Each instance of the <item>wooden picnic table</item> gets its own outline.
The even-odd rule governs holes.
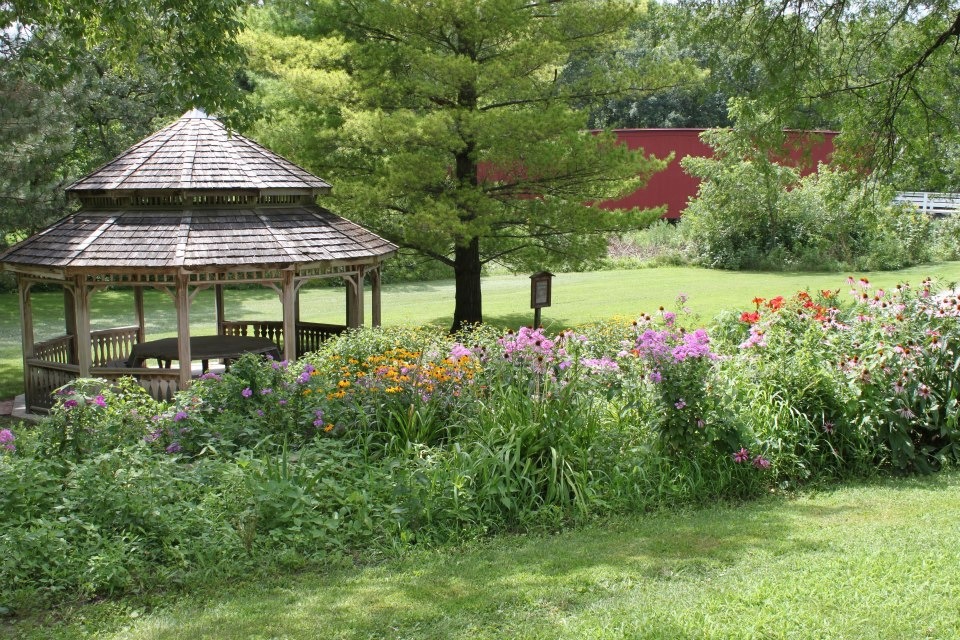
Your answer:
[[[267,338],[243,336],[205,335],[190,337],[191,360],[201,360],[203,371],[209,370],[209,360],[223,359],[228,363],[247,353],[264,354],[279,360],[280,356],[279,348],[273,341]],[[142,367],[147,360],[156,358],[161,366],[170,369],[171,361],[179,359],[178,338],[164,338],[135,344],[126,363],[127,368]]]

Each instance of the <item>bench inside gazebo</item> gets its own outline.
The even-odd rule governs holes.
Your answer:
[[[53,405],[52,391],[79,377],[135,377],[156,399],[168,399],[215,360],[226,364],[248,351],[291,360],[316,349],[330,336],[364,324],[364,282],[371,284],[371,324],[380,325],[380,271],[383,261],[396,251],[395,245],[316,205],[316,197],[329,191],[329,184],[241,135],[229,134],[218,121],[195,109],[68,188],[68,194],[80,201],[80,210],[0,254],[3,266],[17,275],[22,322],[26,405],[30,412],[44,412]],[[306,282],[332,278],[346,282],[346,309],[344,325],[311,322],[300,318],[299,291]],[[261,285],[277,292],[283,309],[281,319],[229,319],[223,289],[242,285]],[[31,291],[39,284],[60,286],[64,293],[64,335],[34,343]],[[91,331],[90,297],[107,288],[132,289],[135,324]],[[147,340],[143,291],[156,288],[166,294],[177,311],[177,338]],[[191,336],[189,307],[199,291],[213,289],[216,312],[216,335]]]

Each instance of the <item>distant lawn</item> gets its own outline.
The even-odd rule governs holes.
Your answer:
[[[747,309],[755,296],[787,295],[802,289],[844,288],[847,274],[825,273],[776,273],[730,272],[678,267],[560,274],[554,279],[552,307],[543,310],[543,322],[551,331],[595,320],[655,311],[659,306],[674,308],[677,295],[682,292],[689,296],[687,307],[705,323],[724,309]],[[432,282],[384,286],[383,319],[385,325],[451,324],[455,288],[452,279]],[[533,313],[529,308],[529,276],[499,275],[483,279],[485,321],[503,327],[516,327],[533,322]],[[16,294],[0,294],[0,398],[7,398],[22,392],[22,362],[19,311]],[[227,295],[227,319],[280,319],[281,309],[277,294],[265,289],[230,290]],[[302,291],[301,316],[309,321],[342,323],[345,314],[343,288],[317,288]],[[868,277],[875,285],[889,287],[901,281],[916,284],[929,275],[950,283],[960,281],[960,261],[910,268],[903,271],[848,274]],[[94,294],[94,329],[133,324],[132,297],[129,291],[119,290]],[[149,290],[145,293],[148,339],[172,335],[175,331],[175,314],[172,300],[158,291]],[[62,293],[36,293],[33,297],[38,341],[62,334]],[[193,333],[197,335],[214,332],[213,294],[205,290],[196,297],[191,312]]]
[[[85,637],[133,640],[284,638],[288,640],[330,638],[472,639],[476,638],[667,639],[797,638],[850,639],[959,638],[960,554],[956,505],[960,502],[960,472],[946,472],[930,477],[880,481],[872,485],[843,487],[796,498],[773,498],[739,506],[720,506],[684,513],[653,514],[551,536],[503,537],[462,549],[411,551],[405,558],[363,568],[330,568],[326,572],[266,577],[235,585],[212,585],[208,592],[156,601],[152,613],[133,600],[82,606],[67,615],[67,623],[39,619],[3,629],[24,638],[52,640]]]

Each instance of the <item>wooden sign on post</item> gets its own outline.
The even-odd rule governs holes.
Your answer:
[[[535,309],[534,324],[535,329],[541,325],[541,308],[551,306],[552,290],[552,279],[555,275],[546,271],[541,271],[530,276],[531,282],[531,308]]]

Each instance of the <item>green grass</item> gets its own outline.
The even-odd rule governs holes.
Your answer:
[[[553,306],[543,310],[542,323],[552,331],[591,321],[655,311],[660,306],[674,308],[677,293],[687,293],[689,309],[705,323],[723,309],[748,309],[754,296],[788,295],[800,289],[844,288],[847,274],[730,272],[679,267],[559,274],[553,282]],[[412,325],[433,324],[449,327],[453,311],[454,285],[451,279],[433,282],[388,285],[383,291],[383,321],[385,325]],[[516,327],[533,322],[533,312],[529,308],[529,276],[494,275],[483,280],[485,321],[503,327]],[[0,299],[0,399],[22,392],[22,362],[19,312],[16,294],[1,294]],[[277,295],[268,289],[229,290],[226,303],[228,319],[281,319],[281,308]],[[302,291],[301,315],[307,321],[343,323],[345,305],[343,288],[316,288]],[[133,324],[133,301],[129,290],[103,291],[93,296],[93,329]],[[891,286],[899,282],[919,283],[927,275],[949,282],[960,281],[960,261],[894,271],[863,274],[878,286]],[[63,334],[62,293],[34,293],[33,297],[37,341]],[[167,337],[175,333],[175,312],[171,298],[152,289],[145,294],[148,338]],[[213,294],[205,290],[197,296],[191,310],[192,332],[197,335],[214,332]]]
[[[960,499],[960,473],[948,472],[930,477],[881,481],[792,498],[774,497],[745,505],[719,506],[683,513],[664,513],[617,521],[551,536],[501,538],[460,549],[413,552],[401,559],[364,567],[333,568],[319,573],[266,577],[235,585],[217,585],[206,592],[155,601],[151,612],[133,601],[88,604],[69,613],[66,621],[29,620],[5,628],[11,636],[46,639],[91,637],[132,640],[279,638],[587,638],[878,638],[959,638],[960,558],[956,505]]]

